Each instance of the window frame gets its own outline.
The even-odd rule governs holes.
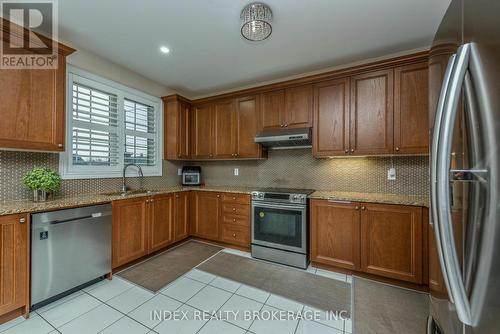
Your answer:
[[[65,151],[59,154],[59,171],[62,179],[89,179],[112,178],[122,177],[122,173],[125,159],[124,155],[125,147],[125,114],[124,103],[125,99],[131,100],[135,102],[151,106],[154,108],[155,121],[155,126],[157,130],[155,134],[155,166],[141,166],[144,176],[162,176],[163,154],[163,103],[161,99],[147,94],[137,90],[88,72],[71,65],[67,65],[66,78],[65,143]],[[72,165],[73,158],[72,153],[73,149],[72,140],[73,118],[73,84],[75,81],[82,84],[117,96],[118,152],[119,159],[117,166],[98,166]],[[127,176],[138,176],[137,171],[134,167],[127,170]]]

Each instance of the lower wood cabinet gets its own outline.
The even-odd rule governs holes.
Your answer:
[[[176,224],[175,219],[176,215],[175,200],[174,194],[163,194],[153,196],[128,199],[113,201],[113,229],[112,266],[115,268],[130,262],[148,254],[164,248],[177,240],[181,240],[180,236],[183,232],[180,232],[177,239],[175,239],[174,232]]]
[[[10,312],[24,307],[26,309],[21,313],[26,313],[28,305],[28,286],[29,270],[28,266],[29,252],[29,225],[26,213],[19,215],[0,216],[0,312],[0,316],[6,315]]]
[[[221,196],[219,193],[206,191],[193,191],[191,194],[191,226],[192,230],[191,233],[195,236],[208,239],[217,240],[219,233],[219,220],[221,204],[220,198]]]
[[[331,202],[323,200],[311,200],[311,224],[310,228],[311,244],[311,260],[323,264],[354,270],[358,270],[360,266],[360,216],[358,203],[349,203]]]
[[[189,230],[190,208],[190,192],[180,192],[175,194],[175,206],[174,235],[174,241],[178,241],[189,237]]]
[[[423,251],[424,238],[423,231],[422,207],[393,205],[366,203],[347,203],[331,202],[324,200],[311,200],[311,260],[314,262],[409,282],[417,284],[423,284]]]

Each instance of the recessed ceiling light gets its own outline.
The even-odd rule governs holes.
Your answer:
[[[171,51],[170,50],[169,48],[165,46],[161,46],[160,49],[161,52],[167,54]]]

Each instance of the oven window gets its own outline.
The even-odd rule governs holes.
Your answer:
[[[258,207],[254,207],[254,236],[255,240],[301,248],[302,246],[302,212],[298,210],[280,209]]]

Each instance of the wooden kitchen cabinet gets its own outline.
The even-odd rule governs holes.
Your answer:
[[[285,90],[276,90],[274,91],[266,92],[261,94],[261,116],[262,130],[265,131],[274,130],[282,128],[285,121]]]
[[[191,157],[194,159],[209,159],[213,157],[213,134],[214,136],[213,126],[212,105],[206,104],[208,105],[196,106],[193,108],[191,125],[192,137],[192,141]]]
[[[264,153],[261,145],[255,143],[255,137],[260,127],[260,112],[259,108],[260,104],[259,97],[257,94],[256,96],[250,96],[236,99],[236,118],[235,122],[236,136],[235,134],[236,140],[235,157],[244,159],[265,157],[265,153]]]
[[[190,125],[190,109],[191,107],[189,101],[178,95],[174,95],[163,98],[164,104],[164,158],[170,160],[186,160],[190,158],[190,138],[191,132]]]
[[[175,194],[175,206],[174,235],[174,241],[176,242],[183,239],[189,237],[189,228],[190,206],[190,196],[189,192],[180,192]]]
[[[174,242],[174,236],[175,202],[173,194],[167,194],[163,195],[157,195],[150,198],[148,203],[150,208],[148,212],[149,218],[149,238],[148,253],[164,248]]]
[[[350,132],[350,153],[358,155],[377,154],[391,154],[393,151],[393,116],[394,112],[393,107],[394,71],[392,68],[362,74],[351,77]]]
[[[219,220],[221,209],[221,203],[220,199],[221,195],[219,193],[207,191],[193,191],[191,194],[191,200],[190,204],[191,210],[191,221],[190,225],[192,230],[192,234],[199,237],[214,240],[218,240],[219,234]]]
[[[215,103],[213,106],[213,137],[213,157],[221,159],[233,158],[236,150],[236,137],[235,104],[233,100],[228,100]]]
[[[352,270],[358,270],[360,267],[360,203],[350,203],[332,202],[324,200],[311,200],[310,213],[310,217],[311,261],[319,263]]]
[[[429,99],[428,78],[429,66],[427,62],[423,62],[395,68],[394,105],[394,152],[401,154],[427,154],[429,150],[429,127],[428,123],[429,107]]]
[[[0,78],[0,119],[0,148],[20,149],[25,150],[64,151],[65,145],[65,107],[66,73],[66,56],[76,51],[70,48],[60,44],[57,60],[58,69],[23,69],[15,70],[2,68]]]
[[[423,234],[422,219],[422,208],[413,206],[393,205],[363,203],[361,209],[361,270],[368,273],[418,284],[422,284],[423,280],[422,273]]]
[[[314,90],[314,116],[313,139],[313,155],[317,157],[326,156],[330,156],[345,155],[349,154],[349,134],[350,130],[349,126],[350,96],[350,87],[349,78],[341,78],[343,79],[334,80],[315,85]]]
[[[284,126],[286,128],[299,128],[312,127],[313,98],[313,92],[312,85],[305,85],[301,86],[293,87],[285,89],[285,112],[286,114]]]
[[[12,316],[7,316],[8,320],[21,314],[27,314],[29,305],[28,295],[29,287],[29,227],[28,216],[25,214],[18,215],[8,215],[0,217],[0,253],[2,256],[0,258],[0,318],[20,309],[18,313]]]
[[[112,215],[113,219],[112,230],[112,266],[115,268],[139,258],[148,253],[148,220],[149,216],[148,212],[149,208],[149,197],[141,197],[114,201],[112,203]]]

